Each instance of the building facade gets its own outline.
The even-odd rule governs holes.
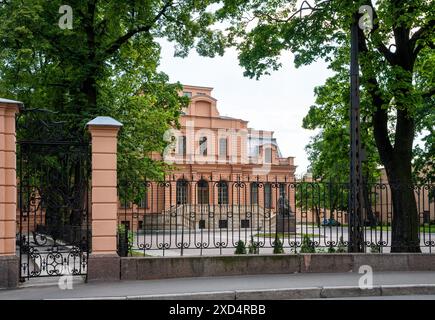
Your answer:
[[[202,215],[223,215],[254,216],[254,212],[258,213],[257,218],[262,219],[267,215],[268,223],[274,225],[275,216],[279,211],[289,213],[289,208],[294,207],[292,191],[289,184],[295,180],[294,157],[282,157],[279,147],[272,131],[258,130],[249,127],[246,120],[219,115],[217,100],[212,95],[213,88],[185,85],[180,93],[190,98],[190,105],[183,110],[180,120],[180,129],[173,129],[168,134],[172,142],[163,155],[153,154],[155,160],[163,160],[175,168],[167,175],[165,183],[149,182],[139,203],[120,203],[119,216],[120,223],[129,225],[139,223],[132,228],[152,228],[152,225],[175,224],[169,220],[163,222],[161,213],[168,215],[181,216],[188,211],[194,221],[181,221],[175,222],[184,226],[192,224],[193,228],[210,224],[207,219],[200,219]],[[137,219],[129,218],[129,212],[137,215]],[[244,225],[254,223],[244,221]],[[216,220],[213,224],[223,223]]]

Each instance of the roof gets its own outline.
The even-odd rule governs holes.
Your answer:
[[[0,103],[7,104],[17,104],[21,106],[24,104],[22,102],[8,99],[0,98]]]
[[[104,116],[99,116],[90,121],[86,124],[87,126],[91,125],[96,126],[108,126],[121,127],[122,125],[123,124],[114,119],[110,117]]]
[[[205,89],[213,90],[214,89],[213,87],[199,86],[186,84],[182,84],[183,88],[186,87],[192,88]]]

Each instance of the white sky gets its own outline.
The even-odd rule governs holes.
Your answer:
[[[295,163],[298,167],[296,173],[301,174],[305,172],[309,163],[304,148],[315,131],[302,129],[302,120],[314,102],[314,87],[322,85],[328,76],[332,75],[331,71],[326,68],[326,63],[318,62],[298,69],[294,68],[292,55],[288,52],[282,59],[283,67],[269,76],[264,76],[257,81],[243,76],[243,70],[238,63],[237,54],[234,49],[228,50],[223,57],[208,58],[200,57],[193,49],[187,58],[177,58],[173,56],[173,45],[164,40],[160,41],[162,47],[160,70],[168,74],[171,82],[178,81],[183,84],[213,87],[212,96],[218,100],[217,106],[221,115],[239,118],[250,121],[248,126],[257,129],[272,130],[284,157],[295,156]]]

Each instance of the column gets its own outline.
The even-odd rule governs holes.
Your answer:
[[[15,116],[19,111],[22,104],[21,102],[3,99],[0,98],[0,288],[8,288],[17,286],[19,277],[19,259],[16,254],[16,230],[17,200],[16,161],[16,139]]]
[[[122,124],[110,117],[98,117],[87,123],[87,127],[91,135],[92,147],[92,251],[89,257],[88,266],[88,280],[120,280],[120,258],[117,253],[118,198],[117,195],[117,138],[118,132]]]

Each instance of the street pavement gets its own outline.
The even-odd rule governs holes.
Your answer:
[[[55,279],[51,278],[46,280],[40,279],[36,281],[26,282],[23,287],[16,289],[8,289],[0,290],[0,299],[24,300],[43,299],[79,299],[102,298],[123,299],[136,296],[155,296],[173,294],[232,292],[239,290],[263,290],[300,288],[305,289],[316,287],[358,287],[359,280],[362,275],[354,272],[346,273],[302,273],[271,275],[257,275],[218,277],[206,277],[135,281],[99,282],[81,283],[75,279],[71,289],[65,289],[67,282],[63,282],[63,290],[58,286]],[[398,285],[435,285],[435,272],[375,272],[373,276],[373,286]],[[42,285],[48,281],[52,285]]]
[[[362,297],[356,297],[338,298],[318,299],[315,300],[435,300],[435,295],[401,295],[399,296],[382,296]]]

